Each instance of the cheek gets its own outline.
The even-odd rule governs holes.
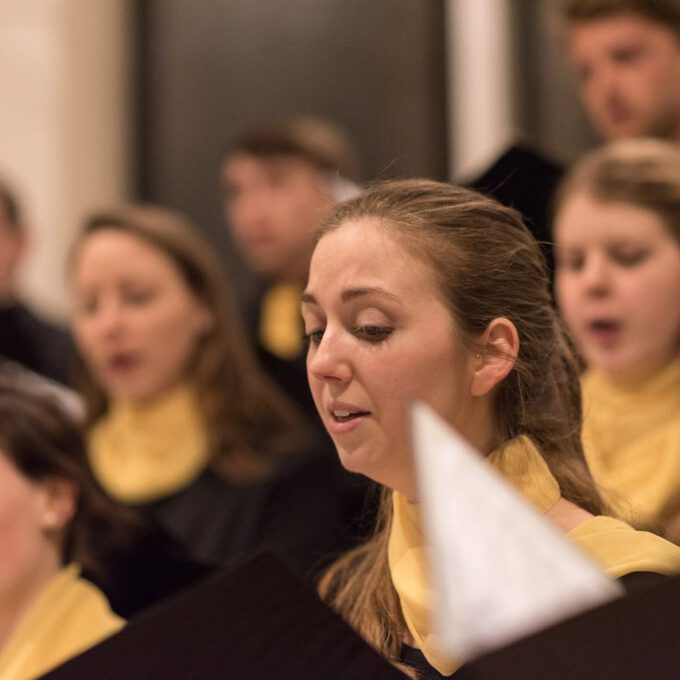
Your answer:
[[[557,272],[555,280],[555,294],[559,311],[568,323],[570,323],[574,314],[578,312],[579,306],[574,302],[578,296],[577,283],[567,275]]]
[[[198,334],[189,328],[168,324],[168,334],[162,335],[163,341],[158,343],[158,347],[157,356],[160,364],[165,365],[168,370],[181,372],[186,369],[193,355],[198,342]]]
[[[400,359],[399,365],[411,368],[402,371],[391,380],[387,375],[381,382],[381,388],[386,399],[394,404],[395,416],[405,422],[408,420],[408,409],[415,400],[424,401],[445,417],[449,416],[465,379],[461,358],[451,352],[450,340],[448,340],[437,350],[434,342],[426,356],[422,350]]]
[[[662,325],[666,327],[676,327],[680,322],[680,278],[658,276],[664,271],[660,268],[651,275],[646,281],[636,283],[631,282],[629,293],[629,299],[631,307],[643,324],[652,328]]]
[[[38,545],[42,540],[42,533],[39,522],[38,509],[29,497],[14,495],[4,497],[0,506],[0,554],[2,558],[0,562],[0,569],[7,573],[13,566],[20,565],[31,559],[38,549]]]

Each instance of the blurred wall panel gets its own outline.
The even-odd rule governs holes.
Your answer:
[[[143,54],[140,63],[139,196],[180,208],[202,223],[226,249],[218,176],[222,151],[229,137],[246,123],[301,113],[331,116],[351,130],[362,152],[365,178],[419,175],[444,179],[447,175],[446,113],[443,0],[305,0],[143,0],[138,5]]]
[[[131,7],[128,0],[62,0],[55,2],[40,0],[0,0],[0,90],[3,96],[0,111],[0,173],[19,195],[25,209],[31,233],[30,248],[23,272],[24,292],[45,313],[54,317],[64,316],[68,305],[65,283],[64,264],[72,236],[84,214],[93,209],[123,200],[128,196],[131,183],[129,65]]]
[[[513,28],[515,43],[515,80],[517,91],[518,118],[523,137],[553,157],[566,163],[571,163],[600,142],[588,121],[578,97],[575,79],[567,63],[558,14],[559,0],[523,0],[519,2],[511,0]]]

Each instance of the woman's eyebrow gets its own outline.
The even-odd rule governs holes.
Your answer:
[[[387,298],[393,300],[398,300],[399,297],[381,287],[358,287],[356,288],[349,288],[342,291],[341,296],[341,300],[344,302],[348,302],[360,297],[372,295]]]
[[[343,303],[349,302],[361,297],[371,295],[390,299],[391,300],[399,300],[398,296],[380,287],[358,287],[356,288],[350,288],[343,290],[340,297]],[[301,302],[318,305],[318,303],[314,295],[306,291],[301,294]]]

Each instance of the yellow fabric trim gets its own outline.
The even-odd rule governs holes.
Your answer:
[[[296,284],[283,283],[272,286],[265,294],[262,300],[260,315],[259,332],[260,341],[263,347],[276,356],[283,359],[293,359],[299,356],[303,348],[303,327],[300,309],[300,297],[303,289]]]
[[[146,503],[173,493],[195,479],[209,462],[209,444],[207,432],[195,401],[193,391],[186,387],[178,387],[151,405],[141,407],[125,402],[114,402],[107,414],[92,428],[88,438],[88,452],[94,474],[105,490],[115,499],[124,503]]]
[[[645,384],[635,389],[622,389],[615,386],[602,373],[587,372],[582,381],[584,401],[584,422],[583,437],[586,456],[594,477],[617,513],[634,525],[662,530],[671,518],[671,506],[677,503],[677,495],[680,488],[680,360],[676,360]]]
[[[560,498],[560,491],[559,486],[551,473],[547,464],[535,446],[529,438],[523,435],[509,442],[501,448],[491,453],[486,459],[515,489],[521,495],[540,512],[544,514],[557,503]]]
[[[597,563],[614,579],[635,572],[652,572],[670,575],[680,572],[680,548],[655,534],[637,530],[621,520],[605,516],[595,516],[583,522],[567,533],[568,537]]]
[[[431,615],[435,594],[430,585],[428,551],[421,527],[420,509],[398,493],[393,492],[393,517],[388,546],[388,561],[393,583],[398,595],[407,628],[430,664],[445,676],[460,668],[460,663],[438,654],[436,636],[431,633]],[[590,556],[613,578],[637,571],[650,571],[667,574],[680,572],[680,548],[655,535],[635,530],[624,522],[608,517],[592,517],[566,534],[583,552]],[[487,459],[528,501],[544,514],[560,499],[559,488],[547,465],[529,438],[522,436],[506,444],[502,450],[492,453]]]
[[[43,590],[0,651],[0,677],[4,680],[30,680],[41,675],[113,634],[123,627],[125,622],[111,611],[105,597],[96,587],[79,576],[79,566],[72,564],[62,569]]]

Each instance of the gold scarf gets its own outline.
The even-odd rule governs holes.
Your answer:
[[[594,371],[586,372],[582,382],[584,401],[584,422],[583,437],[586,456],[594,477],[618,514],[637,526],[650,527],[661,530],[671,518],[672,507],[680,488],[680,360],[679,358],[642,386],[632,389],[617,388],[603,375]]]
[[[262,346],[277,357],[288,360],[297,358],[302,353],[303,343],[303,326],[300,308],[300,297],[303,289],[298,285],[288,283],[276,284],[268,289],[263,298],[261,308],[259,330],[259,336]]]
[[[393,583],[398,595],[402,611],[408,630],[430,664],[444,675],[452,674],[461,664],[437,652],[437,640],[431,629],[431,614],[436,596],[430,585],[428,551],[422,528],[419,505],[410,502],[399,493],[393,492],[393,517],[388,546],[388,562]],[[623,522],[609,517],[592,517],[565,534],[581,549],[591,557],[613,578],[637,571],[653,571],[659,573],[672,574],[680,571],[680,548],[655,535],[635,530]],[[487,459],[525,499],[544,515],[560,498],[559,487],[543,458],[528,437],[520,436],[505,445],[502,450],[491,453]]]
[[[124,621],[111,611],[104,595],[92,584],[79,577],[79,566],[72,564],[61,569],[42,591],[0,650],[0,677],[4,680],[29,680],[40,676],[116,632],[124,625]]]
[[[171,494],[187,485],[199,475],[209,462],[209,446],[208,435],[196,403],[194,393],[190,388],[183,386],[175,389],[149,405],[140,406],[125,402],[113,403],[108,413],[97,422],[89,434],[88,440],[90,461],[94,474],[104,489],[116,500],[128,504],[146,503]]]

